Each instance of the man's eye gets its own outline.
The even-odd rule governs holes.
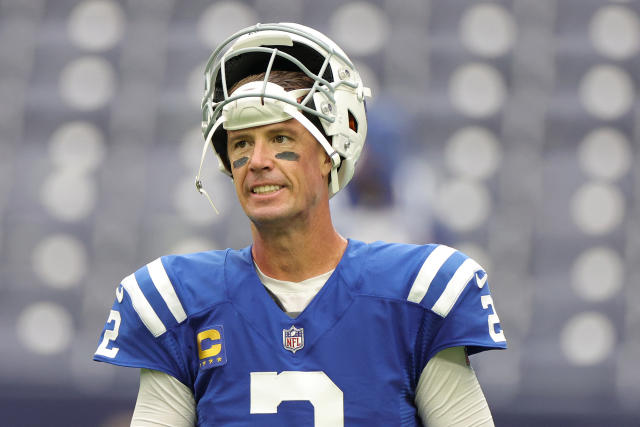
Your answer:
[[[245,140],[240,140],[242,141],[237,141],[233,143],[233,147],[236,149],[241,149],[246,147],[247,143]]]
[[[279,135],[274,138],[274,141],[279,144],[287,142],[290,139],[286,136],[283,135]]]

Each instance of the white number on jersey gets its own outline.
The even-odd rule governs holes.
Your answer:
[[[109,345],[110,341],[114,341],[117,337],[119,332],[119,328],[121,323],[121,317],[119,312],[115,310],[111,310],[108,318],[107,323],[114,321],[114,325],[113,329],[109,330],[110,329],[105,330],[103,338],[95,354],[110,358],[114,358],[119,351],[119,347],[113,347],[110,349],[106,348]]]
[[[314,406],[314,427],[344,427],[343,393],[323,371],[284,371],[279,374],[275,372],[250,372],[250,414],[277,414],[279,404],[284,401],[308,401]]]
[[[501,322],[498,316],[495,311],[493,301],[491,295],[481,295],[481,301],[483,309],[487,309],[490,305],[492,313],[488,315],[488,323],[489,333],[492,339],[496,342],[502,342],[506,341],[503,331],[497,332],[495,330],[495,326]]]

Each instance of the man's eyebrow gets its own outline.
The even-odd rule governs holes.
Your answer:
[[[284,124],[279,124],[279,125],[269,129],[267,132],[270,136],[271,135],[282,133],[286,133],[294,135],[298,135],[298,129],[293,126]]]
[[[232,140],[245,139],[250,137],[251,133],[250,132],[246,132],[242,130],[237,130],[239,131],[233,131],[233,133],[228,132],[227,135],[227,139],[228,141]]]

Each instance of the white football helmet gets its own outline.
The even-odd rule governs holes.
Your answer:
[[[367,126],[364,97],[370,95],[370,90],[364,86],[360,77],[353,64],[342,50],[326,36],[308,27],[293,23],[259,24],[242,30],[223,41],[210,57],[205,70],[205,92],[202,102],[202,129],[205,139],[199,173],[196,179],[196,188],[205,195],[200,178],[203,161],[209,144],[213,145],[222,171],[231,176],[227,152],[226,129],[239,129],[274,123],[295,118],[317,139],[332,160],[329,188],[330,197],[346,186],[351,179],[365,141]],[[288,92],[280,86],[268,81],[272,70],[300,71],[315,81],[312,87]],[[230,95],[230,88],[245,77],[265,72],[264,81],[243,84]]]

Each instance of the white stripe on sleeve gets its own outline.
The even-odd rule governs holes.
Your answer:
[[[431,252],[424,262],[416,278],[413,283],[408,296],[408,300],[416,303],[420,303],[426,294],[435,276],[445,262],[456,250],[445,245],[439,245]]]
[[[131,298],[133,307],[140,318],[145,325],[153,335],[155,338],[166,332],[166,328],[151,306],[142,292],[134,275],[132,274],[123,279],[122,284],[130,297]]]
[[[161,258],[159,258],[148,264],[148,270],[153,283],[167,305],[170,311],[178,323],[180,323],[185,320],[187,316],[171,282],[162,263]]]
[[[476,271],[484,270],[477,262],[470,258],[468,258],[459,267],[446,285],[445,289],[432,308],[432,311],[443,317],[446,317],[457,301],[460,295],[466,286],[473,277]]]

